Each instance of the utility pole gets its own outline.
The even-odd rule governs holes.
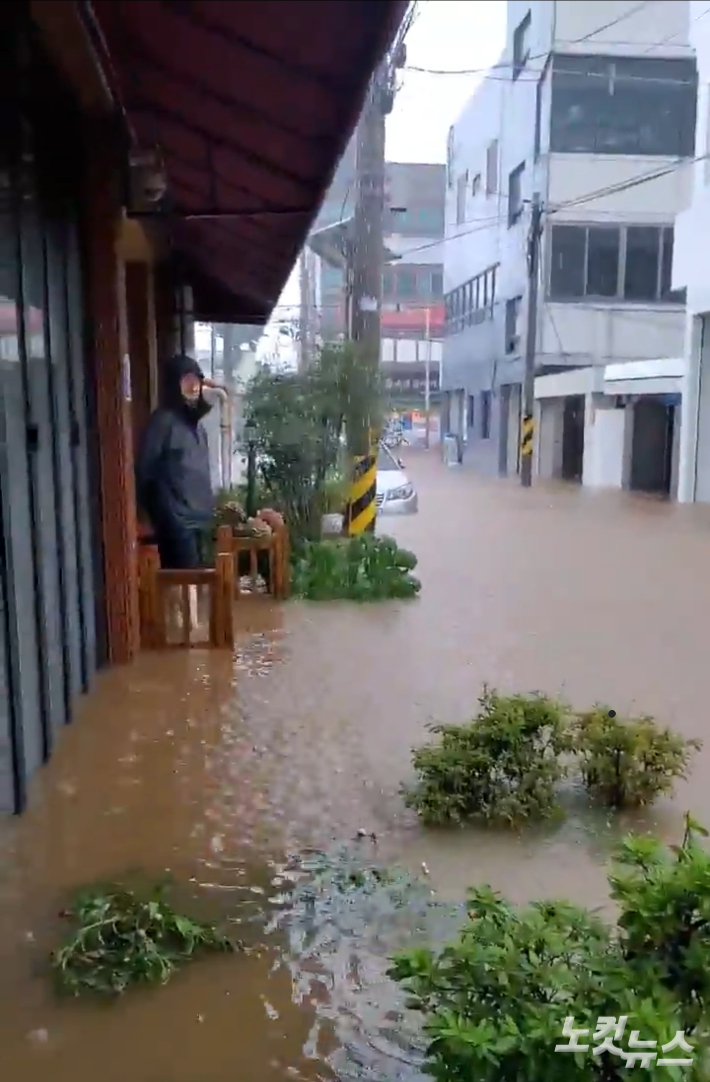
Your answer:
[[[543,209],[539,192],[535,192],[532,199],[530,231],[528,241],[528,300],[522,418],[521,423],[521,486],[530,487],[532,483],[534,424],[534,391],[537,333],[539,282],[540,248],[543,226]]]
[[[385,165],[386,70],[380,69],[374,76],[357,130],[356,199],[352,245],[352,339],[359,346],[360,360],[375,367],[380,365],[380,316],[384,254],[383,232]]]
[[[350,308],[350,335],[355,348],[355,363],[367,367],[374,376],[380,368],[382,278],[384,257],[383,230],[385,173],[385,119],[392,106],[392,67],[385,61],[374,75],[357,129],[356,188],[356,201],[351,242],[349,248],[351,279]],[[377,453],[373,445],[372,419],[364,430],[349,433],[349,442],[355,457],[345,522],[349,535],[355,535],[375,529]]]
[[[430,384],[431,376],[431,354],[432,350],[431,335],[430,310],[427,306],[426,313],[426,336],[425,369],[425,445],[426,449],[430,449],[430,436],[431,424],[430,420],[431,398]]]

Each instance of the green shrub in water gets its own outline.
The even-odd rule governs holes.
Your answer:
[[[393,539],[368,534],[345,541],[338,539],[304,543],[295,554],[292,575],[292,592],[294,596],[315,601],[336,600],[373,601],[377,600],[411,598],[419,592],[421,584],[411,573],[418,563],[413,553],[399,548]]]
[[[413,750],[413,763],[418,778],[416,786],[403,789],[405,801],[428,824],[460,823],[468,819],[515,824],[531,818],[544,818],[557,810],[556,784],[576,766],[588,791],[596,801],[612,809],[649,805],[659,796],[671,791],[675,780],[686,776],[692,752],[703,746],[701,740],[686,740],[648,717],[622,719],[603,705],[579,714],[558,701],[538,694],[502,696],[485,688],[479,713],[470,723],[432,727],[437,740]]]
[[[458,940],[441,950],[413,949],[396,956],[390,974],[409,991],[411,1007],[422,1012],[428,1041],[427,1072],[440,1082],[620,1082],[628,1077],[628,1066],[644,1066],[644,1078],[657,1082],[684,1078],[699,1082],[707,1077],[707,1040],[710,1021],[710,974],[706,962],[710,948],[710,857],[695,838],[700,829],[688,818],[684,843],[672,853],[648,838],[628,840],[618,854],[618,863],[610,878],[613,896],[621,908],[617,927],[607,927],[588,911],[562,902],[539,902],[518,910],[487,888],[470,892],[469,919]],[[676,1059],[693,1058],[692,1067],[666,1066],[627,1058],[632,1039],[653,1042],[652,1046],[635,1050]],[[621,1056],[607,1051],[594,1055],[603,1038],[594,1036],[600,1018],[615,1023],[627,1016],[622,1035],[612,1039]],[[569,1045],[562,1028],[571,1017],[573,1029],[583,1031],[576,1053],[555,1051],[555,1045]],[[680,1031],[693,1050],[667,1047]]]
[[[666,727],[662,728],[650,717],[620,718],[606,706],[598,706],[588,712],[577,715],[574,722],[574,746],[584,784],[593,797],[607,807],[618,808],[641,806],[651,803],[659,796],[672,791],[676,779],[685,778],[692,753],[702,748],[702,742],[694,739],[686,740]]]
[[[541,694],[505,696],[484,687],[479,712],[471,722],[461,725],[439,725],[431,728],[438,740],[413,751],[413,764],[418,777],[417,785],[404,791],[405,802],[428,824],[458,823],[475,818],[489,822],[516,823],[527,819],[547,817],[557,809],[556,785],[566,772],[560,756],[571,748],[568,709],[562,704]]]
[[[71,908],[62,914],[76,926],[66,943],[53,956],[52,963],[60,990],[75,995],[84,993],[121,994],[131,985],[166,983],[177,968],[199,953],[235,950],[234,943],[211,927],[175,913],[165,901],[160,890],[147,900],[142,900],[130,891],[110,891],[92,890],[80,895]]]

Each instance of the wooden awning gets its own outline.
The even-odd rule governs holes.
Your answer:
[[[356,123],[372,72],[386,51],[408,5],[404,0],[94,0],[93,8],[125,112],[140,146],[161,146],[168,172],[172,239],[191,276],[197,319],[263,323],[276,303]]]

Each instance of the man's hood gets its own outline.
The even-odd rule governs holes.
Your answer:
[[[190,405],[182,395],[180,384],[183,377],[189,374],[193,374],[203,381],[205,377],[201,367],[195,359],[185,354],[180,354],[173,357],[162,366],[162,396],[164,405],[174,410],[182,410],[189,416],[198,420],[207,414],[212,407],[204,399],[202,391],[194,406]]]

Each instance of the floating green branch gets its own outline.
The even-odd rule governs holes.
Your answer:
[[[165,984],[179,967],[200,953],[233,951],[237,946],[214,928],[176,913],[165,901],[162,890],[156,890],[146,901],[127,890],[108,891],[96,889],[81,894],[63,915],[76,926],[65,944],[53,955],[52,964],[61,990],[76,996],[85,993],[120,995],[130,986]]]

